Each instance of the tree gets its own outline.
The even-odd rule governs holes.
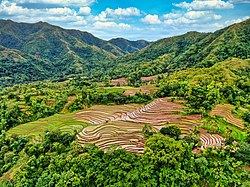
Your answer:
[[[153,135],[153,129],[151,125],[147,124],[143,127],[143,129],[142,130],[145,137],[148,138]]]
[[[236,152],[235,153],[235,157],[243,161],[244,162],[246,162],[250,163],[250,144],[246,142],[241,142],[238,144],[238,148]]]
[[[160,132],[164,135],[168,135],[173,138],[176,139],[178,139],[181,133],[181,131],[179,127],[175,126],[167,126],[169,127],[165,127],[161,128]]]

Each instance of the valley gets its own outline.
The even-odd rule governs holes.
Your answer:
[[[250,42],[250,18],[210,33],[190,31],[185,34],[165,38],[152,42],[141,40],[132,41],[120,37],[106,40],[101,39],[87,32],[71,29],[66,29],[43,22],[33,23],[19,23],[9,20],[0,20],[0,186],[8,187],[45,186],[190,186],[249,186],[250,176],[249,170],[250,160]]]

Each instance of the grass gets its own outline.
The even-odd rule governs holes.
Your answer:
[[[227,128],[230,130],[232,130],[232,134],[233,138],[240,141],[244,141],[246,138],[246,134],[242,129],[238,127],[233,124],[229,123],[226,121],[221,117],[208,117],[203,119],[204,125],[200,126],[203,128],[210,131],[217,130],[221,136],[226,137],[226,132],[225,132]],[[211,124],[216,124],[217,126],[218,127],[213,127],[213,125],[206,124],[209,120]]]
[[[122,92],[127,90],[131,90],[135,89],[134,87],[126,86],[123,87],[123,86],[119,87],[100,87],[96,89],[95,90],[99,93],[122,93]]]
[[[37,121],[24,124],[18,126],[11,129],[7,132],[8,135],[17,134],[17,135],[32,136],[39,136],[43,134],[47,130],[51,131],[59,129],[63,132],[70,132],[70,133],[75,131],[79,132],[84,128],[90,125],[91,124],[84,123],[73,119],[75,113],[71,113],[69,114],[58,114],[45,118],[41,119]]]

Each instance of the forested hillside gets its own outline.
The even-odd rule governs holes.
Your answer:
[[[50,78],[52,73],[53,75],[57,71],[55,67],[55,66],[48,61],[34,56],[23,53],[20,51],[12,49],[8,49],[0,46],[0,83],[1,81],[0,87],[9,86],[16,84],[23,83],[29,83],[31,82],[44,80]]]
[[[5,88],[0,92],[0,126],[1,130],[0,141],[0,181],[0,185],[8,187],[19,186],[113,186],[145,186],[144,184],[151,186],[169,185],[178,186],[248,186],[250,178],[248,169],[250,160],[249,155],[250,144],[249,113],[249,73],[250,61],[232,58],[222,62],[220,62],[209,68],[193,68],[168,75],[161,75],[156,81],[159,87],[158,91],[147,95],[138,93],[133,96],[125,95],[125,91],[134,88],[128,87],[100,87],[78,77],[69,81],[59,83],[45,82],[40,82],[29,84],[20,84],[13,87]],[[130,124],[122,127],[130,133],[135,129],[137,134],[143,134],[140,139],[143,153],[136,154],[120,149],[115,144],[108,149],[100,150],[100,145],[112,143],[108,135],[111,134],[115,141],[123,143],[121,126],[107,123],[115,118],[110,116],[102,122],[103,114],[119,108],[126,108],[128,103],[134,103],[131,107],[136,107],[135,103],[145,104],[142,108],[125,115],[130,115],[131,124],[123,120],[122,123]],[[216,105],[225,103],[232,105],[230,111],[243,123],[243,127],[237,127],[233,120],[231,124],[218,116],[210,116],[210,112]],[[83,144],[78,137],[80,132],[88,127],[88,137],[93,141],[99,141],[98,146]],[[147,121],[152,122],[167,116],[171,119],[178,119],[172,122],[165,122],[158,127],[162,129],[156,131]],[[223,146],[209,146],[201,149],[202,136],[206,138],[205,143],[216,141],[218,136],[222,138]],[[115,111],[114,116],[124,116],[124,112]],[[163,103],[153,107],[160,99]],[[201,133],[206,128],[210,134]],[[135,120],[145,120],[142,124]],[[142,128],[136,130],[134,124]],[[103,126],[95,125],[103,122]],[[156,120],[151,116],[156,115]],[[99,134],[102,129],[104,134]],[[98,111],[95,106],[102,110]],[[128,141],[132,144],[134,140]]]
[[[67,51],[66,47],[79,43],[81,43],[77,45],[82,45],[82,47],[88,47],[93,49],[93,54],[97,48],[93,48],[95,46],[101,49],[103,49],[112,54],[118,56],[124,54],[120,49],[113,45],[92,35],[92,34],[75,30],[68,30],[55,26],[49,24],[44,22],[40,22],[33,24],[23,23],[19,23],[13,22],[9,20],[1,20],[0,23],[1,28],[0,31],[1,43],[4,47],[17,49],[30,54],[34,54],[38,51],[42,57],[55,60],[54,59],[61,56],[61,52]]]
[[[190,32],[183,35],[164,39],[155,42],[149,46],[136,53],[125,56],[116,60],[116,64],[110,73],[113,76],[117,77],[122,76],[129,77],[133,73],[135,69],[138,76],[150,76],[165,72],[170,72],[182,69],[185,69],[193,67],[210,67],[215,63],[223,61],[230,57],[236,57],[242,59],[246,59],[250,57],[250,19],[217,31],[213,33],[206,33]]]
[[[1,55],[5,57],[0,63],[5,63],[4,70],[1,74],[1,79],[5,83],[1,86],[11,85],[18,83],[25,83],[30,74],[25,67],[25,63],[29,65],[30,72],[37,72],[37,68],[33,65],[37,62],[44,62],[39,64],[40,75],[34,74],[33,79],[29,79],[30,82],[37,80],[66,79],[77,74],[90,77],[91,79],[102,80],[113,78],[125,77],[129,79],[139,79],[143,76],[148,76],[155,75],[166,72],[171,72],[192,67],[209,67],[218,62],[225,60],[230,57],[235,57],[243,59],[249,58],[249,45],[250,19],[245,21],[228,27],[213,33],[207,33],[189,32],[183,35],[162,39],[150,44],[145,41],[130,41],[119,38],[106,41],[99,39],[88,33],[75,30],[66,30],[59,27],[40,22],[35,24],[17,23],[10,21],[0,20],[0,44],[4,47],[0,51],[10,51],[13,49],[17,50],[21,53],[25,54],[26,58],[22,58],[18,67],[21,79],[18,81],[13,81],[17,75],[12,73],[11,67],[17,62],[9,55]],[[131,54],[125,55],[125,53],[136,52]],[[142,48],[142,51],[134,52]],[[49,67],[51,73],[47,72]],[[32,62],[28,59],[33,59]],[[9,77],[10,73],[13,76]]]
[[[132,41],[131,41],[121,38],[117,38],[109,40],[109,42],[118,47],[124,51],[128,53],[132,53],[136,52],[149,45],[151,43],[144,40]]]
[[[1,73],[2,86],[12,85],[18,83],[32,82],[38,80],[67,77],[68,75],[79,74],[85,74],[91,70],[98,71],[104,71],[108,63],[119,56],[122,56],[131,51],[121,49],[117,46],[107,41],[98,38],[89,33],[75,30],[66,30],[56,26],[51,25],[47,23],[41,22],[34,24],[20,23],[16,23],[9,20],[0,20],[0,38],[1,52],[1,59],[0,63],[5,65],[0,68],[4,68]],[[24,55],[17,61],[21,62],[16,66],[17,59],[15,59],[10,55],[14,51]],[[137,50],[149,44],[145,42],[142,46],[136,41],[132,44],[137,45]],[[19,72],[15,72],[15,68],[19,68]],[[36,73],[39,66],[40,73]],[[127,49],[126,45],[130,45],[130,42],[123,47]],[[7,50],[9,54],[7,56]],[[34,66],[36,63],[38,66]],[[30,77],[28,79],[24,77]]]
[[[157,93],[159,97],[170,96],[177,96],[185,98],[190,106],[195,109],[199,109],[201,112],[205,110],[210,111],[216,104],[223,103],[229,103],[236,106],[245,106],[249,109],[250,97],[250,60],[242,60],[233,58],[226,61],[218,63],[210,68],[193,68],[173,74],[164,78],[160,84],[160,87]]]
[[[247,0],[195,0],[163,3],[159,1],[133,1],[61,0],[1,0],[0,5],[0,187],[250,187],[250,21]]]

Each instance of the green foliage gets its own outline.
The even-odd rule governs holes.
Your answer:
[[[181,133],[181,131],[179,127],[175,126],[171,126],[173,125],[170,126],[161,128],[160,131],[163,135],[169,135],[171,138],[178,139]]]
[[[249,20],[229,27],[210,34],[193,32],[180,36],[164,39],[153,43],[144,49],[138,52],[119,59],[114,58],[147,45],[144,41],[134,43],[118,39],[108,42],[100,40],[87,33],[62,29],[45,23],[29,24],[19,24],[9,21],[0,21],[1,42],[0,51],[0,79],[2,87],[22,82],[27,83],[35,81],[56,78],[60,82],[70,77],[70,81],[58,83],[57,81],[14,86],[0,90],[0,129],[11,129],[7,137],[5,131],[1,131],[0,138],[0,176],[11,170],[17,171],[12,181],[1,181],[0,186],[151,186],[247,186],[250,179],[250,173],[242,168],[242,164],[249,164],[249,144],[250,136],[220,118],[207,116],[209,110],[219,103],[230,103],[237,106],[237,111],[244,105],[244,114],[238,114],[249,124],[250,61],[233,58],[220,62],[230,57],[237,57],[243,59],[249,58]],[[25,125],[20,126],[19,133],[36,136],[47,128],[46,135],[28,142],[28,138],[14,135],[17,125],[49,116],[61,112],[78,110],[97,104],[105,104],[146,103],[153,99],[149,95],[138,93],[133,96],[127,96],[122,93],[127,88],[98,88],[92,85],[91,81],[104,81],[108,86],[112,77],[126,77],[129,84],[135,86],[142,84],[141,77],[153,75],[168,72],[156,81],[160,87],[156,94],[157,97],[171,96],[184,98],[188,107],[187,113],[203,113],[205,117],[203,127],[211,132],[223,134],[228,145],[225,149],[207,148],[200,154],[193,154],[192,150],[199,137],[197,129],[179,141],[181,130],[175,126],[170,126],[160,129],[161,133],[170,136],[154,135],[151,126],[145,125],[143,132],[147,139],[145,146],[145,154],[139,155],[133,154],[121,149],[104,152],[94,145],[87,145],[81,146],[75,141],[76,135],[73,129],[81,129],[86,125],[79,122],[78,127],[72,118],[72,114],[65,114],[63,120],[58,119],[63,115],[58,115]],[[22,162],[19,170],[14,169],[18,162]],[[242,140],[239,144],[231,145],[234,140]],[[200,67],[178,72],[176,70],[186,69],[192,67]]]
[[[6,136],[6,132],[5,131],[1,131],[0,138],[0,177],[7,171],[16,164],[16,163],[19,158],[19,153],[21,152],[28,141],[29,140],[25,137],[20,136],[20,137],[15,136],[9,137]]]
[[[94,73],[103,73],[110,66],[110,62],[114,60],[118,56],[123,56],[124,54],[136,51],[148,45],[150,42],[142,41],[129,41],[121,38],[122,41],[105,41],[98,38],[89,33],[72,30],[66,30],[56,26],[41,22],[33,24],[18,23],[7,20],[0,20],[0,47],[0,61],[0,81],[2,82],[1,86],[9,86],[15,84],[33,82],[39,80],[51,79],[64,80],[68,75],[83,74],[91,76]]]
[[[250,111],[248,111],[244,113],[242,117],[246,122],[250,123]]]
[[[30,143],[25,146],[24,151],[28,156],[28,161],[22,166],[20,171],[16,174],[12,183],[3,182],[6,184],[17,186],[162,186],[222,186],[240,186],[249,180],[249,173],[245,170],[241,168],[241,162],[237,162],[233,157],[228,156],[226,150],[207,149],[203,154],[197,155],[192,154],[190,145],[181,140],[177,141],[169,137],[156,135],[148,139],[146,143],[145,155],[138,155],[130,153],[121,149],[105,152],[92,145],[87,145],[82,149],[80,145],[73,141],[74,137],[71,135],[63,134],[59,132],[49,132],[41,142],[34,143]]]
[[[231,124],[225,121],[223,118],[219,117],[207,117],[202,119],[204,124],[201,127],[207,130],[208,130],[209,133],[215,134],[219,134],[226,138],[226,139],[230,141],[228,143],[232,142],[233,140],[240,141],[246,141],[247,137],[245,132]]]
[[[173,74],[166,78],[161,82],[160,87],[156,94],[158,97],[175,96],[183,97],[187,100],[187,104],[192,108],[196,110],[205,114],[207,110],[208,111],[212,109],[214,105],[219,103],[228,102],[234,105],[240,104],[241,105],[247,105],[250,101],[249,93],[246,87],[241,86],[237,83],[240,79],[242,84],[246,84],[250,81],[249,78],[250,76],[244,76],[249,74],[248,68],[250,67],[250,60],[229,59],[229,60],[219,63],[210,68],[204,68],[192,69],[179,72]]]
[[[143,128],[142,131],[145,137],[148,138],[153,135],[153,130],[151,125],[146,124]]]
[[[155,75],[167,72],[170,73],[180,70],[196,67],[210,67],[217,63],[225,60],[231,57],[234,57],[242,59],[248,59],[250,54],[249,35],[249,27],[250,19],[217,31],[213,33],[207,33],[189,32],[183,35],[158,40],[147,47],[135,53],[118,59],[116,64],[110,73],[111,76],[120,77],[125,77],[129,78],[131,74],[135,72],[144,76],[148,76]]]
[[[132,41],[127,40],[122,38],[117,38],[109,40],[109,42],[116,46],[118,46],[123,51],[127,53],[133,53],[140,50],[141,49],[149,45],[150,43],[144,40]]]
[[[210,67],[215,64],[231,57],[235,57],[245,59],[249,59],[249,19],[245,21],[220,30],[213,33],[207,33],[189,32],[183,35],[179,36],[162,39],[153,43],[137,52],[117,59],[115,56],[121,56],[128,52],[140,49],[149,44],[144,41],[129,42],[123,39],[114,39],[109,42],[101,40],[85,32],[67,30],[44,23],[30,24],[26,24],[22,23],[18,24],[10,21],[1,20],[1,39],[0,45],[5,46],[0,48],[0,79],[3,84],[0,86],[7,86],[19,83],[26,83],[40,80],[51,79],[62,80],[79,75],[86,76],[90,79],[99,81],[106,77],[116,78],[125,77],[129,80],[131,85],[138,85],[140,82],[140,77],[155,75],[167,72],[169,73],[193,67]],[[42,33],[43,37],[40,37]]]
[[[71,112],[83,109],[84,108],[82,100],[80,97],[78,97],[71,103],[69,103],[71,104],[67,106],[68,111]]]
[[[246,142],[240,142],[238,146],[238,148],[235,153],[234,155],[237,159],[242,161],[245,162],[250,163],[250,144]]]

